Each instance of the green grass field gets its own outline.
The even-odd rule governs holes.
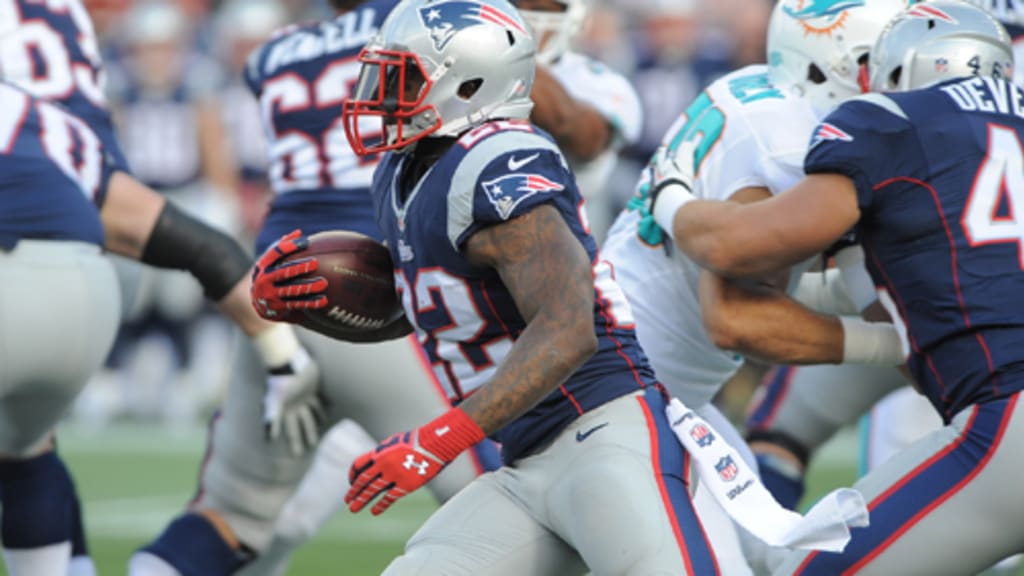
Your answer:
[[[125,574],[127,560],[133,550],[156,535],[168,520],[181,511],[191,496],[204,444],[204,430],[198,429],[176,432],[151,427],[120,425],[97,431],[69,424],[59,434],[61,451],[75,475],[83,502],[91,549],[101,576]],[[385,514],[376,518],[366,514],[353,515],[346,512],[339,513],[321,534],[295,556],[290,573],[301,576],[323,575],[365,576],[378,574],[391,558],[399,553],[404,542],[436,506],[426,493],[415,493],[399,502]],[[855,477],[854,458],[856,444],[853,433],[845,433],[827,447],[816,461],[809,479],[809,499],[834,487],[851,483]]]
[[[203,429],[176,432],[150,427],[123,425],[97,431],[69,424],[60,433],[61,452],[74,473],[83,502],[91,550],[101,576],[124,574],[127,560],[133,550],[157,534],[168,520],[181,511],[191,497],[204,445]],[[377,575],[391,558],[399,553],[404,542],[436,506],[426,493],[415,493],[401,501],[381,517],[340,513],[318,537],[295,556],[290,574],[309,575],[343,574],[347,576]],[[822,459],[826,465],[816,470],[813,479],[815,487],[849,482],[853,477],[853,464],[834,466],[832,457]]]

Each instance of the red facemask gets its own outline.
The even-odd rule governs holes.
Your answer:
[[[342,119],[348,140],[354,151],[361,156],[402,148],[438,130],[443,125],[435,106],[422,104],[432,85],[418,56],[414,53],[391,50],[369,50],[364,48],[358,58],[363,66],[352,97],[345,100],[342,107]],[[418,115],[433,110],[435,119],[434,124],[418,131],[409,136],[404,135],[409,122]],[[379,118],[380,127],[368,128],[366,120]]]

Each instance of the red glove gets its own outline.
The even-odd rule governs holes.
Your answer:
[[[344,498],[351,512],[357,512],[380,494],[385,494],[371,509],[372,515],[379,515],[398,499],[426,484],[463,451],[485,439],[485,435],[478,425],[459,408],[453,408],[421,428],[412,431],[394,435],[383,442],[375,449],[357,458],[350,469],[349,478],[351,487]]]
[[[299,310],[322,308],[327,305],[326,291],[328,282],[322,277],[308,277],[320,267],[314,256],[283,263],[284,259],[290,255],[305,250],[308,246],[308,239],[297,229],[280,239],[268,248],[255,265],[252,274],[251,303],[261,317],[275,321],[296,322],[297,318],[294,313]]]

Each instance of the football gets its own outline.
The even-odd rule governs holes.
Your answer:
[[[327,307],[305,311],[300,325],[333,338],[344,340],[361,340],[364,336],[387,326],[405,314],[395,292],[393,265],[389,251],[382,243],[354,231],[323,231],[310,236],[308,248],[285,259],[294,260],[315,256],[319,263],[317,274],[327,280]]]

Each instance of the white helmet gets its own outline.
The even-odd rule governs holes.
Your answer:
[[[587,12],[586,0],[553,0],[564,8],[560,11],[548,11],[520,9],[519,12],[530,27],[539,44],[548,32],[550,35],[538,51],[537,60],[540,64],[549,65],[555,61],[570,48],[572,40],[581,31]],[[517,7],[521,4],[516,0],[512,0]]]
[[[983,9],[956,0],[937,0],[916,5],[892,21],[884,30],[872,50],[869,62],[870,86],[873,91],[902,91],[925,87],[944,80],[974,75],[1007,79],[1012,74],[1014,60],[1011,42],[1006,30],[993,16]]]
[[[787,87],[809,100],[818,115],[823,115],[844,100],[862,92],[858,82],[861,64],[866,62],[868,52],[888,21],[908,6],[908,0],[779,0],[772,13],[767,36],[767,50],[770,75],[777,85]]]
[[[360,156],[386,150],[402,149],[427,136],[454,136],[492,119],[527,119],[532,107],[530,96],[534,75],[536,46],[527,26],[507,0],[406,0],[398,5],[385,20],[377,37],[370,41],[359,56],[363,66],[352,98],[343,103],[343,121],[350,144]],[[361,133],[360,118],[380,118],[383,141],[377,142],[378,134]]]

